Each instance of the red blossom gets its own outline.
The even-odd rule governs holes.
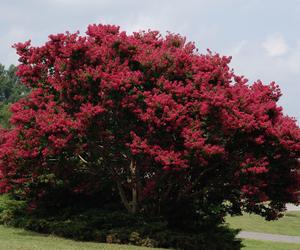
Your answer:
[[[19,186],[30,175],[34,181],[40,175],[41,169],[67,180],[77,173],[80,165],[92,162],[89,166],[94,166],[104,159],[108,167],[114,168],[123,182],[127,182],[131,158],[136,161],[141,175],[148,179],[143,182],[144,194],[154,198],[160,182],[151,182],[153,177],[169,184],[175,175],[177,179],[173,186],[179,197],[194,193],[206,190],[216,190],[224,193],[224,198],[236,204],[245,203],[249,208],[259,200],[267,199],[283,203],[296,200],[292,197],[297,187],[294,173],[298,168],[298,160],[300,156],[300,130],[295,120],[284,115],[277,103],[281,93],[276,84],[264,85],[261,80],[249,85],[246,79],[235,74],[229,67],[230,58],[209,52],[204,55],[199,54],[192,43],[188,43],[179,35],[170,34],[164,37],[155,31],[135,33],[128,35],[112,25],[90,25],[85,35],[67,33],[49,36],[49,41],[40,47],[31,46],[29,42],[15,44],[19,57],[18,75],[24,84],[32,88],[31,94],[12,105],[12,131],[1,131],[0,162],[0,191],[5,192],[12,187]],[[82,192],[98,182],[88,178],[82,183],[69,188],[75,192]],[[99,177],[103,167],[99,167]],[[110,179],[116,180],[113,174]]]

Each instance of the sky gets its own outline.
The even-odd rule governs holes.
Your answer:
[[[200,52],[205,53],[208,48],[212,51],[225,55],[232,56],[231,66],[237,75],[243,75],[249,79],[250,83],[259,79],[267,84],[274,80],[280,87],[283,94],[280,102],[285,114],[296,118],[300,125],[300,28],[300,0],[162,0],[45,0],[0,0],[0,63],[7,65],[19,63],[17,56],[11,45],[17,42],[22,42],[31,39],[33,45],[40,45],[46,42],[49,34],[61,33],[67,31],[84,33],[89,24],[98,23],[119,25],[121,29],[130,32],[144,30],[158,30],[164,34],[168,31],[185,36],[187,40],[195,43]]]

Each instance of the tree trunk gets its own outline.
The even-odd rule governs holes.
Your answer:
[[[131,208],[130,203],[129,203],[124,190],[121,183],[118,181],[117,180],[117,185],[120,197],[121,197],[121,200],[123,204],[129,213],[131,210]]]
[[[130,178],[128,181],[129,185],[130,183],[131,193],[131,200],[128,199],[125,191],[120,179],[119,178],[117,172],[113,169],[114,176],[117,186],[121,200],[128,212],[134,214],[138,212],[139,206],[139,196],[141,192],[141,187],[140,183],[139,172],[135,161],[132,159],[130,163],[129,169],[130,171]]]
[[[138,182],[137,169],[136,162],[133,160],[132,159],[130,164],[131,180],[131,184],[132,194],[131,209],[131,213],[135,214],[137,212],[138,208],[138,199],[137,180]]]

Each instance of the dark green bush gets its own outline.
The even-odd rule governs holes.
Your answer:
[[[0,223],[3,224],[7,225],[11,225],[13,226],[15,222],[24,216],[25,216],[26,204],[26,202],[17,200],[13,198],[9,195],[0,195]]]
[[[82,207],[79,209],[68,207],[59,210],[59,213],[54,214],[52,213],[48,214],[44,211],[38,209],[31,211],[25,209],[26,202],[14,200],[11,196],[0,196],[0,222],[9,225],[19,227],[38,232],[48,234],[52,234],[77,240],[138,245],[138,246],[159,247],[187,250],[197,250],[201,249],[220,250],[236,250],[241,248],[241,242],[235,238],[237,231],[230,229],[224,225],[212,224],[208,227],[205,221],[198,223],[194,228],[192,224],[188,230],[182,230],[171,228],[167,221],[162,218],[151,218],[140,215],[134,215],[130,214],[125,211],[116,211],[105,209],[89,209]]]

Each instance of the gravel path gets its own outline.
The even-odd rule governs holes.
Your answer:
[[[291,236],[275,234],[261,233],[257,232],[241,231],[238,235],[237,237],[239,238],[248,239],[258,240],[269,241],[279,242],[292,243],[299,243],[300,245],[300,237],[298,236]]]

